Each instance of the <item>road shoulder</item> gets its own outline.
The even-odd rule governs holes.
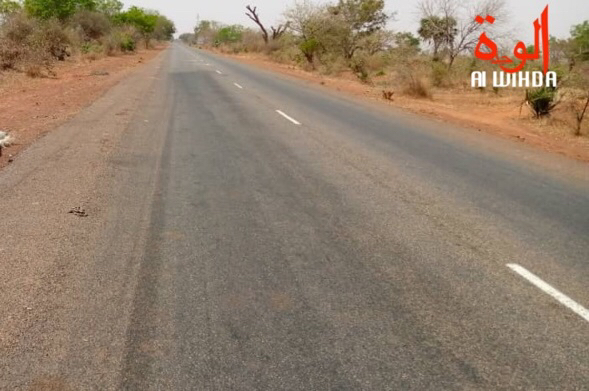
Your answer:
[[[0,160],[0,169],[13,161],[17,155],[46,134],[65,123],[102,96],[106,92],[126,78],[133,71],[160,55],[165,46],[154,49],[142,50],[136,53],[110,57],[105,57],[92,61],[77,59],[57,64],[55,71],[57,76],[50,78],[30,78],[21,73],[7,72],[0,74],[0,130],[9,132],[13,144],[4,150]]]

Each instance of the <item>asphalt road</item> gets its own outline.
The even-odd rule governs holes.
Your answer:
[[[506,141],[342,97],[337,94],[207,53],[175,44],[81,114],[25,151],[0,177],[0,390],[589,390],[589,178],[587,166]]]

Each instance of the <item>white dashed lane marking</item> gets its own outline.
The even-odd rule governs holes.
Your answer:
[[[518,264],[506,264],[509,268],[535,286],[584,319],[589,322],[589,310],[569,297],[541,279],[537,276]]]
[[[293,118],[289,116],[280,110],[276,110],[277,113],[285,118],[291,122],[296,125],[300,125],[302,124]]]

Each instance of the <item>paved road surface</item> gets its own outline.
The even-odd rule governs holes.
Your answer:
[[[485,136],[347,99],[309,85],[176,44],[71,121],[33,146],[0,175],[0,390],[589,390],[589,179],[586,166]],[[84,213],[67,213],[78,206]]]

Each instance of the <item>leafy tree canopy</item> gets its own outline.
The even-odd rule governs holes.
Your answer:
[[[144,9],[134,6],[126,10],[128,11],[117,14],[115,18],[118,22],[131,25],[138,29],[143,35],[148,35],[154,32],[158,21],[159,15],[153,12],[149,12]]]
[[[576,25],[571,28],[571,36],[573,41],[574,49],[578,57],[583,61],[589,61],[589,21],[584,21],[583,23]]]
[[[18,1],[10,0],[0,0],[0,15],[15,12],[21,9],[21,5]]]
[[[161,40],[172,40],[173,36],[176,32],[176,28],[174,23],[166,17],[162,15],[158,15],[157,20],[154,31],[154,38]]]
[[[217,34],[216,39],[217,43],[232,43],[239,42],[242,38],[243,31],[243,27],[239,25],[230,25],[232,26],[227,26],[220,29]]]
[[[47,20],[46,19],[56,18],[63,21],[66,20],[79,10],[93,10],[96,8],[96,4],[95,0],[24,0],[24,7],[28,14],[36,18]]]
[[[118,14],[122,11],[124,5],[121,1],[117,0],[95,0],[96,10],[109,16],[112,17]]]
[[[385,4],[385,0],[339,0],[338,4],[329,8],[331,15],[340,16],[348,23],[352,30],[359,32],[363,32],[370,33],[381,29],[385,27],[389,16],[384,10]]]

